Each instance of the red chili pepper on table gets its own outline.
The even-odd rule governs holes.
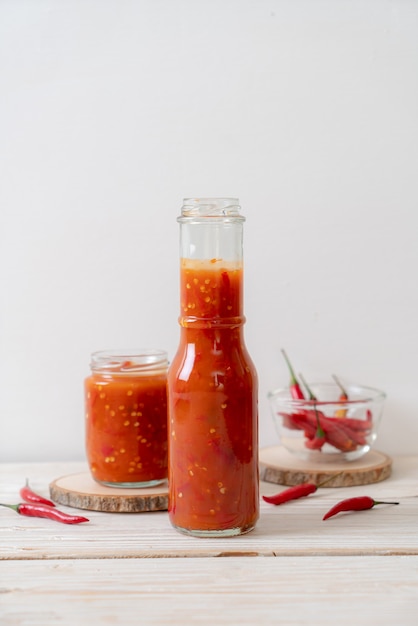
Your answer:
[[[30,488],[28,482],[27,478],[25,486],[20,489],[20,495],[25,502],[43,504],[48,506],[55,507],[55,503],[50,500],[43,497],[36,493]]]
[[[11,509],[21,515],[32,517],[46,518],[67,524],[76,524],[89,521],[86,517],[70,515],[53,507],[43,504],[25,503],[21,503],[13,505],[0,503],[0,505]]]
[[[376,501],[372,498],[368,496],[363,496],[359,497],[355,497],[340,501],[340,502],[335,505],[324,515],[323,520],[326,520],[335,515],[341,512],[346,511],[356,511],[367,510],[372,508],[377,505],[381,504],[398,505],[400,502],[390,502]]]
[[[305,399],[304,394],[298,382],[292,366],[290,361],[284,349],[281,350],[284,357],[288,367],[290,375],[290,391],[293,399]]]
[[[298,498],[305,497],[315,492],[319,488],[342,473],[343,472],[331,476],[317,485],[310,483],[303,483],[288,488],[272,496],[262,496],[263,500],[274,505],[279,505]]]

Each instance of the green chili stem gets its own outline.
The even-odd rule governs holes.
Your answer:
[[[291,384],[298,384],[298,382],[294,371],[291,363],[284,349],[280,349],[284,357],[288,367],[290,375],[290,380]]]
[[[316,437],[325,437],[325,433],[321,426],[318,411],[315,403],[313,406],[315,413],[317,424],[317,428]],[[307,390],[308,391],[309,399],[314,402],[317,401],[317,397],[315,396],[304,378],[302,374],[299,374],[300,379],[301,379],[303,384]]]
[[[344,398],[344,399],[348,399],[348,394],[346,390],[340,381],[335,374],[332,374],[332,376],[334,380],[340,389],[341,393]]]
[[[316,407],[316,405],[314,405],[314,409],[317,423],[317,426],[316,437],[325,437],[325,433],[323,429],[320,424],[320,421],[318,411]]]
[[[303,384],[308,392],[309,398],[312,401],[316,401],[317,399],[317,398],[313,393],[306,381],[301,373],[300,372],[299,376]]]
[[[317,485],[318,488],[322,487],[322,486],[335,478],[336,478],[344,473],[344,471],[341,471],[336,474],[328,477],[328,478],[321,482]]]
[[[18,510],[18,506],[20,505],[14,505],[10,504],[0,503],[0,506],[6,507],[11,509],[17,512],[19,512]]]

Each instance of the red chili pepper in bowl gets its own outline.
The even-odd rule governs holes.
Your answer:
[[[305,447],[311,450],[321,450],[324,445],[326,442],[326,437],[322,430],[322,434],[318,434],[316,433],[313,438],[307,438],[305,442]]]
[[[315,402],[317,401],[317,397],[313,393],[306,381],[301,374],[299,374],[300,378],[308,392],[309,398],[314,403],[313,407],[315,415],[316,425],[316,431],[314,437],[306,439],[305,446],[310,449],[321,449],[326,442],[326,435],[321,425],[318,411]]]
[[[33,491],[29,486],[28,480],[27,478],[25,486],[20,489],[20,497],[27,502],[32,503],[43,504],[48,506],[55,507],[54,502],[41,496]]]
[[[318,421],[320,421],[320,426],[324,434],[325,442],[344,452],[355,450],[358,445],[363,445],[365,441],[364,435],[368,433],[359,429],[356,431],[344,423],[349,418],[328,418],[320,411],[315,407],[316,410],[302,410],[297,413],[286,414],[281,412],[283,423],[289,428],[294,428],[303,430],[306,438],[305,445],[309,446],[309,442],[318,439],[322,439],[322,434],[318,429]]]
[[[372,498],[368,496],[362,496],[345,499],[341,501],[335,505],[324,515],[323,520],[326,520],[335,515],[341,512],[346,511],[356,511],[367,510],[372,508],[377,505],[381,504],[398,505],[400,502],[390,502],[376,501]]]
[[[301,387],[300,386],[297,379],[290,361],[284,349],[281,350],[281,351],[287,364],[289,370],[290,376],[290,389],[291,395],[293,399],[305,399],[305,397]]]
[[[341,417],[339,418],[328,418],[329,420],[333,420],[338,426],[349,429],[349,430],[363,433],[368,434],[373,425],[372,420],[368,418],[366,420],[354,418]]]
[[[313,404],[313,411],[304,411],[297,415],[299,423],[303,422],[305,417],[305,424],[303,427],[306,437],[305,446],[312,449],[320,449],[325,442],[344,452],[348,452],[356,449],[358,445],[366,445],[365,433],[362,430],[362,422],[366,426],[365,430],[370,426],[370,422],[340,417],[326,417],[323,412],[318,410],[315,402],[319,402],[317,398],[310,388],[303,376],[300,373],[299,376],[307,390],[309,399]],[[316,425],[316,431],[310,435],[308,431],[312,431],[313,421]],[[355,428],[352,422],[355,422],[359,427]],[[310,428],[306,423],[310,422]]]
[[[12,504],[8,504],[0,503],[0,505],[11,509],[21,515],[32,517],[46,518],[67,524],[76,524],[89,521],[86,517],[70,515],[51,506],[43,504],[24,503]]]
[[[313,483],[303,483],[288,488],[272,496],[262,496],[263,500],[274,505],[279,505],[289,501],[305,497],[315,492],[326,483],[340,475],[342,472],[331,476],[317,485]]]
[[[349,398],[348,394],[336,375],[333,374],[333,377],[340,390],[339,402],[343,403],[347,402]],[[335,417],[345,417],[347,414],[347,409],[341,408],[343,409],[337,409],[335,413]]]

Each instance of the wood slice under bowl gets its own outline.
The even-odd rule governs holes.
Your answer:
[[[289,486],[295,485],[306,482],[310,482],[317,485],[330,478],[335,477],[326,483],[323,487],[344,487],[370,484],[382,481],[391,475],[392,459],[381,452],[372,450],[358,460],[352,461],[330,461],[314,462],[300,459],[280,446],[261,448],[259,457],[260,465],[260,479],[267,482]]]
[[[88,472],[59,477],[49,485],[51,499],[57,503],[81,509],[109,512],[132,513],[168,510],[168,485],[167,481],[155,487],[139,488],[120,488],[103,486],[95,481]]]

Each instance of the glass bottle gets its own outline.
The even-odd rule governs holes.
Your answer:
[[[114,350],[96,352],[91,355],[91,374],[85,381],[86,431],[86,451],[90,472],[96,481],[108,486],[129,488],[154,486],[164,482],[167,477],[167,370],[168,366],[167,353],[161,350]]]
[[[169,459],[169,516],[173,527],[186,534],[203,537],[240,535],[254,529],[259,513],[258,445],[258,387],[256,371],[244,344],[243,329],[243,262],[242,245],[244,217],[240,214],[238,200],[229,198],[184,199],[180,222],[180,345],[168,371]]]

